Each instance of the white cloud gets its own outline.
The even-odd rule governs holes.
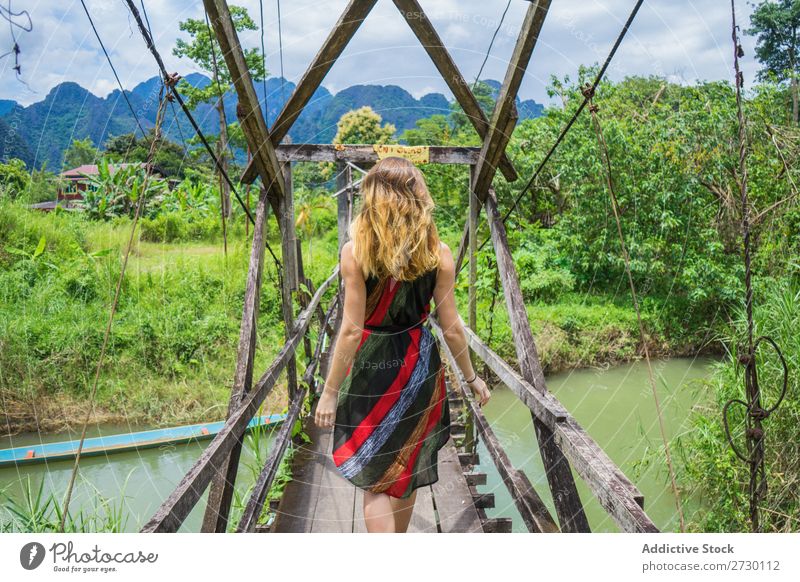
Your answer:
[[[731,78],[730,16],[728,5],[717,0],[650,0],[643,6],[609,72],[612,79],[631,74],[681,75],[686,80]],[[35,26],[32,33],[18,33],[25,86],[16,81],[8,56],[0,64],[0,98],[15,99],[26,104],[42,99],[59,82],[74,81],[103,97],[117,85],[78,0],[40,0],[27,4]],[[357,83],[398,84],[417,96],[435,90],[450,96],[445,84],[390,0],[380,0],[323,83],[334,92]],[[603,60],[632,7],[632,0],[561,0],[553,3],[519,95],[546,103],[545,85],[551,74],[573,76],[579,64],[590,64]],[[420,0],[468,82],[477,74],[507,0]],[[347,0],[297,0],[282,3],[283,66],[286,78],[297,82],[345,7]],[[86,0],[89,9],[126,89],[157,74],[157,68],[123,2],[116,0]],[[191,0],[144,0],[156,43],[169,70],[186,74],[198,70],[194,64],[171,55],[180,22],[188,17],[202,18],[202,3]],[[528,1],[513,0],[482,75],[502,81]],[[280,75],[276,2],[264,1],[267,67],[271,75]],[[743,65],[746,79],[751,81],[758,66],[753,58],[752,39],[745,38],[746,56]],[[258,0],[234,0],[247,8],[258,25],[260,19]],[[260,47],[260,30],[241,35],[244,46]],[[743,0],[737,0],[740,21],[746,25],[751,7]],[[0,27],[0,52],[12,42],[7,28]]]

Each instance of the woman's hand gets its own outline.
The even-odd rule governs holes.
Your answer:
[[[315,417],[315,422],[318,427],[323,428],[329,428],[333,427],[335,419],[337,403],[337,395],[330,391],[324,389],[316,408]]]
[[[476,400],[481,407],[489,401],[491,394],[486,384],[483,379],[476,375],[476,378],[471,382],[467,384],[470,388]]]

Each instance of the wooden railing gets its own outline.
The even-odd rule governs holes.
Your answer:
[[[520,373],[482,342],[473,329],[463,323],[470,348],[530,410],[542,458],[562,531],[589,532],[589,526],[571,474],[570,464],[587,485],[609,516],[626,532],[659,532],[657,528],[644,511],[644,498],[641,493],[563,406],[547,389],[509,246],[504,225],[500,220],[494,191],[490,189],[484,204],[509,317]],[[557,531],[558,526],[524,473],[514,468],[482,412],[469,395],[453,355],[447,346],[441,329],[432,316],[435,329],[447,361],[454,372],[457,387],[469,404],[470,422],[474,424],[529,530],[537,532]],[[476,209],[472,207],[465,234],[458,252],[457,271],[465,255],[470,258],[470,319],[474,322],[475,300],[474,294]]]
[[[215,474],[219,474],[235,445],[241,442],[248,424],[274,386],[281,372],[286,366],[306,332],[325,292],[338,275],[338,266],[329,278],[319,287],[309,303],[298,316],[288,339],[270,366],[246,395],[242,402],[226,421],[222,429],[206,448],[198,460],[186,474],[173,492],[163,503],[141,530],[142,533],[155,532],[176,532],[202,495]],[[236,531],[252,531],[263,506],[265,496],[275,476],[279,462],[287,446],[293,424],[289,419],[296,419],[300,411],[307,386],[296,392],[290,404],[288,417],[273,444],[273,449],[257,482],[239,525]],[[323,321],[318,346],[325,333]],[[311,379],[314,373],[307,370],[307,379]]]

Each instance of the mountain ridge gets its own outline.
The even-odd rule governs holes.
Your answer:
[[[112,136],[139,130],[119,88],[100,98],[74,81],[66,81],[52,88],[43,100],[24,106],[12,100],[0,100],[0,162],[15,157],[22,159],[30,169],[46,167],[55,172],[62,167],[64,153],[74,139],[89,139],[99,148]],[[415,98],[405,89],[396,85],[351,85],[334,94],[322,86],[318,88],[288,134],[294,143],[330,143],[336,132],[336,124],[341,115],[352,109],[368,105],[381,115],[384,121],[396,125],[398,137],[405,129],[413,128],[418,119],[449,112],[451,103],[443,94],[434,92]],[[154,125],[160,90],[160,78],[153,77],[139,83],[125,93],[146,132]],[[296,86],[293,82],[277,77],[266,79],[266,98],[268,122],[271,126]],[[175,104],[167,110],[163,128],[168,138],[179,143],[194,134],[193,128]],[[212,103],[203,103],[194,108],[193,115],[204,133],[215,136],[218,132],[218,115]],[[543,106],[532,100],[523,101],[517,100],[520,120],[541,115]],[[237,95],[231,90],[225,93],[225,111],[229,121],[236,119]],[[194,86],[205,86],[212,81],[202,73],[191,73],[183,79]],[[264,82],[253,83],[257,96],[263,107],[265,100]],[[501,84],[493,80],[486,80],[496,94]]]

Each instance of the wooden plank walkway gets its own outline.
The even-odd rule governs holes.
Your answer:
[[[306,430],[312,441],[297,448],[293,462],[293,479],[286,487],[270,532],[282,533],[293,532],[337,532],[366,533],[363,517],[363,491],[346,480],[336,468],[331,457],[332,431],[320,429],[309,418]],[[482,525],[466,480],[463,474],[454,443],[451,438],[439,453],[439,479],[436,483],[418,489],[417,498],[408,531],[418,533],[483,532]]]

